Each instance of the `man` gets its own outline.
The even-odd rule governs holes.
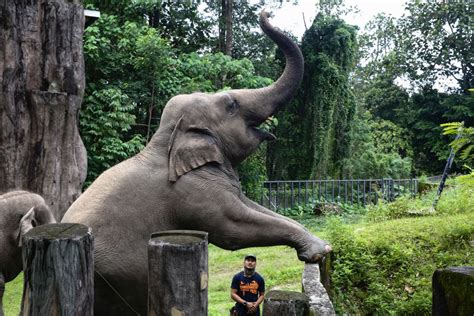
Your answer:
[[[264,278],[255,271],[256,265],[256,256],[250,254],[245,256],[244,261],[244,270],[236,274],[233,278],[231,286],[231,298],[236,302],[235,307],[236,315],[241,316],[246,316],[250,315],[255,316],[260,316],[260,311],[259,306],[264,299],[265,285]]]

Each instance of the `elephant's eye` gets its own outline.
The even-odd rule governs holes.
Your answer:
[[[233,101],[227,104],[227,110],[230,115],[232,115],[236,113],[238,108],[238,104],[235,100],[231,100]]]

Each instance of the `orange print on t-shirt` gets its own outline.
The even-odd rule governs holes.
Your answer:
[[[253,294],[257,294],[258,287],[259,287],[258,283],[254,280],[249,283],[246,283],[242,281],[240,281],[240,291],[244,293],[242,294],[245,295],[245,292],[249,292]]]

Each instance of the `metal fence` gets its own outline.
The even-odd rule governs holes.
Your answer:
[[[316,202],[327,202],[365,205],[376,203],[381,199],[388,201],[393,201],[397,196],[409,194],[415,196],[418,190],[418,179],[392,179],[362,179],[340,180],[304,180],[282,181],[264,181],[264,188],[260,203],[270,209],[274,210],[292,208],[298,205],[310,205]]]

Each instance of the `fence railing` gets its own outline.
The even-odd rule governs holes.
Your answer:
[[[393,201],[396,197],[407,194],[416,195],[418,188],[418,179],[389,179],[361,179],[339,180],[303,180],[281,181],[265,181],[263,185],[264,187],[264,192],[261,197],[260,203],[270,209],[275,210],[290,208],[300,205],[309,205],[317,201],[338,203],[357,204],[365,206],[376,203],[381,199],[388,201]]]

